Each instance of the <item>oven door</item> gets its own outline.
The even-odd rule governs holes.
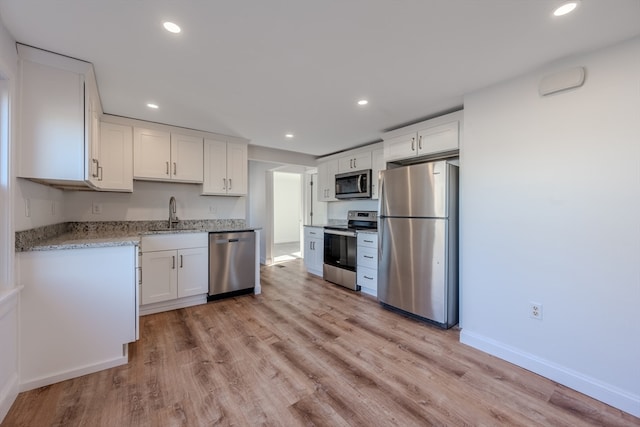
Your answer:
[[[324,264],[356,272],[356,234],[352,231],[335,230],[325,229],[324,236]]]

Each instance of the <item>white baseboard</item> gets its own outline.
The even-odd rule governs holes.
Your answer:
[[[18,376],[15,372],[2,387],[0,391],[0,424],[4,419],[16,398],[19,392]]]
[[[490,354],[524,368],[610,405],[635,416],[640,418],[640,396],[621,389],[547,360],[473,332],[463,329],[460,335],[460,342]]]
[[[52,384],[74,378],[93,373],[103,370],[126,364],[128,363],[128,355],[125,350],[124,355],[98,363],[81,367],[76,369],[61,372],[43,377],[38,378],[27,381],[20,384],[20,392],[26,391]]]
[[[203,294],[183,298],[144,305],[139,307],[139,312],[140,316],[178,309],[207,303],[207,294]]]

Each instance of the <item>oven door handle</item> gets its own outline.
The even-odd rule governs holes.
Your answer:
[[[324,232],[325,234],[342,235],[340,236],[355,237],[356,235],[356,233],[351,231],[331,230],[325,230]]]

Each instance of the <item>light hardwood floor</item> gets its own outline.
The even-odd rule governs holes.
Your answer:
[[[263,295],[249,295],[141,318],[141,340],[130,346],[130,364],[20,394],[1,426],[199,426],[222,425],[251,426],[261,425],[286,426],[310,425],[327,426],[425,426],[429,425],[544,426],[640,426],[639,419],[546,379],[459,343],[459,333],[455,330],[443,331],[382,309],[373,298],[332,285],[304,272],[301,260],[262,268]]]

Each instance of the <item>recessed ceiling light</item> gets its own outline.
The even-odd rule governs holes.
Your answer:
[[[160,107],[156,104],[152,103],[147,103],[147,107],[148,107],[152,109],[157,109]]]
[[[362,100],[357,101],[357,104],[361,106],[367,105],[368,104],[368,100],[364,99],[360,99]]]
[[[287,133],[286,135],[285,133],[285,137],[290,139],[294,137],[295,136],[291,133]]]
[[[567,14],[573,11],[578,5],[578,1],[568,1],[559,7],[553,12],[554,16],[562,16]]]
[[[164,28],[168,31],[172,33],[179,33],[181,32],[181,28],[176,24],[172,22],[167,21],[163,23]]]

